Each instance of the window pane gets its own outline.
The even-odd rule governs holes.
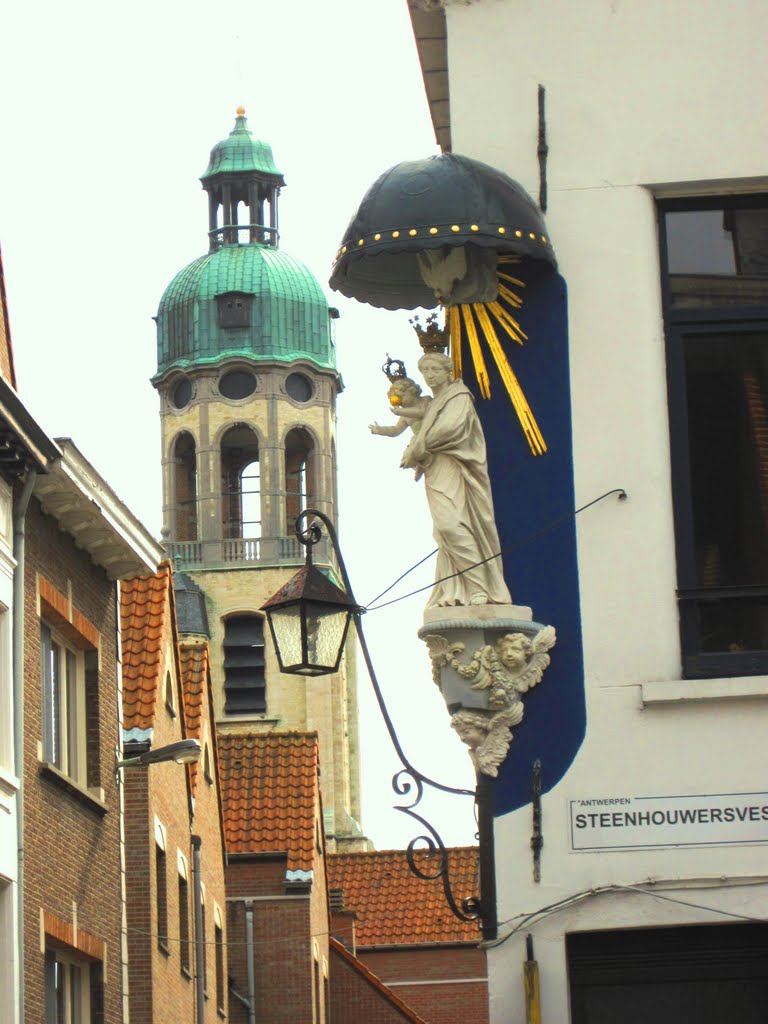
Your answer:
[[[698,601],[700,651],[704,653],[737,653],[768,650],[768,597],[730,597],[726,599],[704,600]]]
[[[667,247],[668,270],[670,274],[692,274],[733,275],[737,272],[732,234],[725,226],[725,214],[723,208],[714,210],[674,211],[666,213]]]
[[[72,778],[80,780],[79,720],[78,684],[77,677],[77,661],[75,655],[67,650],[66,655],[66,760],[65,769]]]
[[[56,643],[52,641],[50,651],[50,666],[49,677],[51,690],[50,695],[51,721],[51,761],[58,768],[64,771],[62,744],[61,720],[62,714],[61,647]]]
[[[67,1003],[66,998],[66,965],[57,961],[54,968],[55,972],[56,1014],[56,1024],[66,1021],[66,1007]]]
[[[768,581],[768,388],[768,334],[721,334],[686,335],[684,345],[688,410],[690,470],[697,586],[719,587],[755,584]]]
[[[698,594],[695,604],[695,627],[700,652],[736,652],[768,650],[768,599],[758,594],[751,596],[747,588],[764,585],[768,578],[768,334],[736,332],[685,335],[684,339],[688,425],[691,505],[694,553],[693,580],[681,580],[682,589],[712,590],[712,598]]]
[[[716,209],[669,211],[665,214],[667,261],[671,300],[674,307],[687,308],[741,304],[768,304],[768,209],[739,207],[723,208]]]

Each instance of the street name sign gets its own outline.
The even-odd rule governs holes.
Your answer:
[[[656,847],[696,846],[768,843],[768,792],[751,792],[698,795],[652,796],[622,796],[575,799],[569,801],[571,850],[575,851],[610,850]]]

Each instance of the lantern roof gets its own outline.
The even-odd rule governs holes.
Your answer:
[[[262,611],[277,608],[303,600],[320,603],[332,604],[350,608],[356,607],[355,601],[348,593],[337,586],[309,561],[261,607]]]
[[[278,184],[284,185],[283,174],[275,164],[270,143],[254,138],[248,127],[244,107],[237,107],[235,126],[227,137],[216,144],[211,151],[208,166],[200,180],[204,183],[218,175],[229,174],[254,173],[279,179]]]

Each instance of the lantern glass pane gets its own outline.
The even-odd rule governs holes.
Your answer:
[[[329,606],[307,601],[307,661],[311,665],[334,667],[338,660],[340,650],[344,640],[346,628],[350,613],[347,607],[331,609]]]
[[[287,667],[301,663],[302,657],[300,604],[292,607],[272,609],[270,613],[270,617],[276,643],[283,666]]]

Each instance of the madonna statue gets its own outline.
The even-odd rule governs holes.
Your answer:
[[[433,534],[438,546],[436,581],[426,608],[494,604],[511,604],[512,600],[503,578],[500,550],[487,467],[485,439],[471,393],[461,380],[452,380],[452,359],[438,352],[427,352],[417,364],[434,397],[427,407],[420,427],[403,453],[401,467],[415,469],[417,477],[423,474],[433,526]]]

